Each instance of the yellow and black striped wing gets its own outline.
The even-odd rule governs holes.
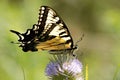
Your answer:
[[[41,6],[39,15],[39,19],[37,24],[34,24],[32,29],[26,29],[28,30],[24,33],[22,33],[22,34],[16,31],[12,30],[10,31],[18,35],[19,37],[20,47],[22,47],[22,50],[26,52],[29,51],[45,50],[54,51],[65,50],[69,50],[73,49],[73,41],[69,31],[62,19],[61,19],[53,9],[47,6]]]

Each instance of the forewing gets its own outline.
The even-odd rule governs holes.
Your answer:
[[[41,27],[39,28],[44,27],[42,34],[39,36],[39,41],[43,43],[38,44],[37,47],[39,49],[55,50],[68,49],[72,49],[73,47],[73,41],[69,31],[62,19],[61,19],[53,9],[47,6],[42,6],[40,9],[38,24],[36,24],[40,26]]]

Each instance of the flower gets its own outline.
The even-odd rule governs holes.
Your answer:
[[[73,75],[78,75],[76,74],[82,73],[82,63],[77,59],[72,59],[68,62],[64,62],[62,68],[63,66],[63,69],[68,71],[69,73],[73,73]]]
[[[54,62],[50,62],[47,66],[46,70],[47,76],[50,76],[57,75],[57,71],[58,73],[57,69],[59,66],[59,64]]]
[[[65,59],[65,56],[63,59],[63,56],[58,56],[60,57],[54,57],[54,59],[50,60],[49,64],[47,66],[45,71],[47,76],[51,79],[54,80],[84,80],[83,77],[82,72],[83,66],[81,62],[76,58],[75,57],[73,58],[69,57],[68,59],[68,55]]]

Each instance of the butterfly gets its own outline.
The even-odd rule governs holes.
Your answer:
[[[13,33],[15,34],[20,38],[18,39],[20,46],[18,46],[23,48],[21,49],[25,52],[32,51],[32,52],[34,51],[43,50],[47,50],[51,52],[53,52],[58,51],[56,52],[65,51],[71,51],[75,49],[76,49],[76,45],[74,48],[73,41],[73,40],[68,29],[66,25],[63,21],[58,15],[51,7],[45,6],[41,6],[40,10],[39,8],[40,13],[39,11],[39,16],[38,23],[33,25],[32,29],[26,29],[28,30],[24,33],[21,33],[17,31],[13,30],[9,30]]]

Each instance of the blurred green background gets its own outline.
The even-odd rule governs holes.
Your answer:
[[[0,80],[24,80],[24,74],[25,76],[25,80],[47,80],[44,70],[49,61],[49,54],[46,52],[28,52],[26,53],[21,50],[18,46],[10,43],[12,41],[16,41],[17,43],[17,36],[9,32],[11,31],[8,30],[13,29],[21,32],[25,32],[27,28],[32,28],[33,24],[37,23],[39,10],[39,7],[43,5],[49,6],[56,10],[57,12],[62,18],[68,27],[75,42],[80,39],[83,33],[84,35],[83,40],[78,44],[79,48],[76,52],[76,55],[77,53],[79,59],[84,63],[82,64],[88,64],[89,72],[89,80],[120,80],[120,0],[0,0]]]

